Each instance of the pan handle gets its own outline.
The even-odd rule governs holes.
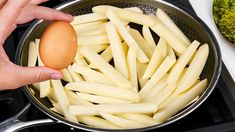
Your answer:
[[[61,122],[50,119],[42,119],[30,121],[25,121],[27,122],[19,120],[19,116],[20,117],[26,113],[27,113],[31,105],[29,102],[19,113],[12,117],[0,123],[0,132],[13,132],[21,130],[27,128],[35,126],[45,125],[52,124],[60,123]]]

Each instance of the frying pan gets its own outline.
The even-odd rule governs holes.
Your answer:
[[[210,51],[209,56],[204,69],[200,77],[202,79],[207,78],[209,83],[207,88],[197,101],[180,112],[173,117],[169,119],[165,122],[161,124],[143,128],[133,129],[127,129],[130,131],[145,131],[167,126],[168,125],[179,120],[189,114],[197,108],[206,100],[213,90],[220,76],[222,60],[221,59],[221,53],[217,42],[214,36],[208,27],[204,24],[202,20],[189,11],[181,9],[169,3],[163,1],[153,0],[130,0],[132,1],[122,0],[78,0],[65,3],[57,7],[56,9],[69,13],[73,15],[79,15],[83,14],[90,13],[93,6],[100,5],[111,5],[119,7],[131,7],[136,6],[142,9],[145,14],[155,14],[157,8],[160,8],[166,12],[186,35],[191,41],[196,39],[202,43],[208,43]],[[39,94],[39,90],[33,89],[34,93],[28,88],[32,85],[28,85],[21,88],[30,101],[34,105],[43,112],[48,115],[48,119],[26,122],[17,122],[17,129],[14,124],[9,127],[9,123],[7,120],[5,123],[5,128],[10,131],[17,130],[21,129],[27,126],[28,127],[36,125],[52,123],[62,123],[70,126],[74,128],[91,131],[115,131],[113,130],[94,128],[80,124],[71,122],[66,119],[62,116],[53,112],[49,108],[53,107],[47,98],[40,99]],[[38,20],[32,24],[23,36],[18,47],[16,57],[16,64],[23,66],[27,66],[29,42],[35,40],[35,38],[40,38],[42,33],[45,29],[51,22],[47,21]],[[117,131],[127,131],[127,130],[114,130]],[[159,39],[157,36],[155,40]],[[26,109],[30,106],[28,105],[25,109]]]

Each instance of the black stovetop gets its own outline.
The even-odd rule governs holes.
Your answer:
[[[228,131],[235,131],[235,101],[231,93],[231,89],[235,90],[235,85],[227,85],[227,80],[229,77],[231,81],[231,78],[224,66],[222,72],[226,77],[226,82],[221,76],[214,90],[207,100],[198,108],[190,114],[182,119],[174,123],[160,129],[157,131],[176,132],[181,132],[185,131],[196,132],[202,132],[209,131],[207,132],[215,131],[213,132]],[[14,115],[18,113],[28,102],[28,100],[20,89],[16,90],[10,91],[0,91],[0,122],[1,122]],[[30,24],[30,23],[23,25],[19,26],[11,35],[7,40],[4,46],[9,57],[13,62],[14,60],[16,47],[21,37]],[[53,124],[55,125],[50,125],[35,127],[23,130],[20,131],[25,132],[42,132],[56,131],[60,132],[77,131],[81,130],[75,130],[66,125],[60,124]],[[22,120],[30,121],[31,120],[48,118],[48,116],[43,113],[33,106],[29,110]],[[182,8],[186,8],[194,12],[190,4],[187,0],[166,0],[166,1],[172,2]],[[58,0],[56,1],[52,0],[44,4],[44,5],[52,7],[66,0]]]

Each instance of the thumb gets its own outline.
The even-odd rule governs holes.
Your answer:
[[[60,79],[64,76],[63,75],[60,71],[56,70],[46,67],[20,67],[19,65],[18,73],[19,81],[20,79],[19,83],[22,85],[30,84],[38,82],[47,81],[45,80],[56,79],[54,80]]]

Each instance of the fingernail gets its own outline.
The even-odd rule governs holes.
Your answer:
[[[53,79],[57,80],[62,78],[63,77],[62,74],[58,74],[54,73],[56,74],[51,74],[51,79]]]

